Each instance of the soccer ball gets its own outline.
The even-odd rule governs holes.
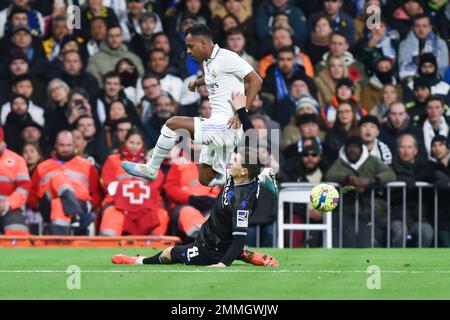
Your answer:
[[[310,202],[312,207],[317,210],[321,212],[329,212],[334,210],[337,206],[339,202],[339,198],[340,196],[338,190],[333,186],[325,183],[321,183],[313,188],[310,193]]]

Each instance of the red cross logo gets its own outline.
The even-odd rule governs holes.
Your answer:
[[[123,193],[124,197],[129,198],[131,204],[143,204],[145,199],[149,199],[150,197],[150,187],[146,185],[143,181],[137,180],[124,185],[123,188]]]

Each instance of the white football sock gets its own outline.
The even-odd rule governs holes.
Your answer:
[[[150,161],[147,165],[151,167],[152,169],[157,170],[160,168],[161,164],[167,155],[174,146],[176,142],[177,136],[176,132],[171,129],[165,125],[161,128],[161,133],[158,139],[155,147],[153,153],[152,157]]]

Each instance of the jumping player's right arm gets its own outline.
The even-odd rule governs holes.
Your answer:
[[[193,92],[194,92],[200,87],[204,85],[205,85],[205,80],[204,76],[201,77],[195,80],[189,82],[188,87],[189,90]]]

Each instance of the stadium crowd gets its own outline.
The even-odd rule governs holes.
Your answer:
[[[180,235],[185,239],[194,238],[221,190],[199,184],[198,168],[187,152],[165,161],[156,181],[146,182],[127,175],[120,165],[122,161],[144,162],[148,160],[165,121],[175,115],[210,117],[211,109],[206,88],[190,93],[188,83],[202,75],[201,66],[186,53],[184,32],[195,23],[205,23],[213,30],[215,43],[237,53],[254,67],[265,81],[249,112],[250,118],[260,137],[271,137],[270,130],[280,130],[280,140],[260,145],[258,151],[270,155],[276,146],[278,156],[270,165],[277,169],[280,182],[311,182],[330,181],[355,187],[344,200],[344,246],[370,246],[370,190],[391,181],[405,181],[408,186],[408,233],[414,243],[418,232],[415,180],[434,183],[443,195],[449,191],[450,173],[449,155],[450,145],[450,76],[449,59],[450,3],[446,0],[323,0],[317,1],[289,0],[170,0],[12,0],[0,2],[0,230],[6,235],[37,233],[33,226],[43,223],[45,235],[86,234],[86,227],[94,221],[98,235],[134,235],[157,234]],[[272,246],[277,202],[263,189],[259,208],[250,222],[249,245],[255,245],[258,232],[261,246]],[[385,232],[392,232],[392,246],[402,245],[401,194],[393,194],[392,207],[393,221],[391,230],[386,230],[386,201],[381,192],[376,197],[377,233],[376,246],[384,246]],[[439,201],[439,230],[432,230],[431,206],[426,206],[422,228],[423,246],[431,246],[434,232],[439,232],[439,246],[450,246],[449,196],[440,196]],[[69,28],[67,10],[69,4],[81,7],[81,28]],[[354,199],[360,198],[358,234],[346,231],[355,230]],[[302,232],[294,232],[294,245],[299,246],[318,239],[305,239]],[[314,209],[307,213],[315,221],[323,219]],[[187,151],[193,151],[199,147],[188,142]],[[294,222],[304,221],[303,215],[295,214]]]

